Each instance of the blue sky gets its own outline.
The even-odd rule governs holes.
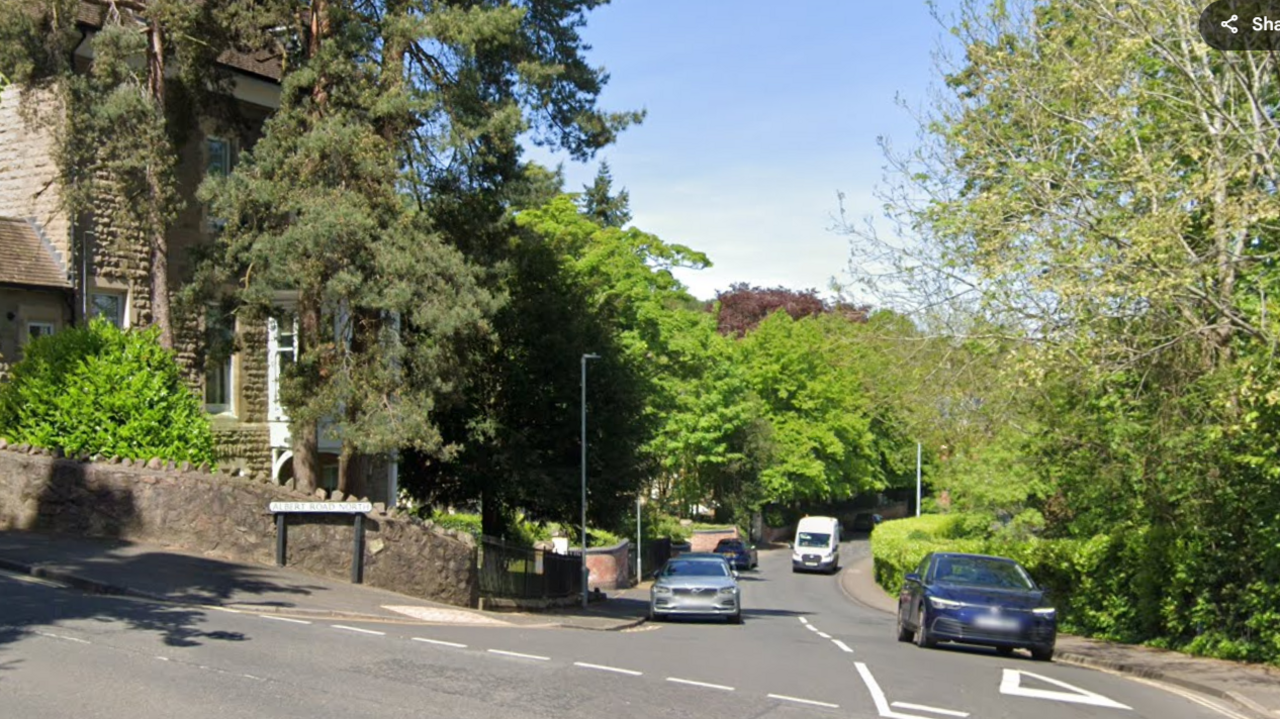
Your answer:
[[[894,102],[898,95],[914,107],[922,104],[935,77],[932,53],[945,33],[930,16],[924,0],[798,0],[791,2],[752,0],[617,0],[590,13],[584,36],[593,47],[587,57],[612,75],[601,101],[606,110],[646,108],[646,122],[627,131],[592,163],[581,164],[534,149],[528,157],[549,164],[564,160],[567,190],[578,191],[594,177],[600,157],[608,160],[616,184],[629,190],[634,226],[709,254],[714,268],[677,273],[696,296],[707,299],[735,282],[825,291],[832,277],[843,281],[849,257],[848,239],[830,230],[838,211],[837,191],[843,191],[852,218],[880,213],[872,192],[881,181],[884,162],[876,137],[886,135],[900,148],[911,145],[916,130],[911,116]]]

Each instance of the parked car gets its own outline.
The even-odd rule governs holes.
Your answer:
[[[1053,657],[1056,640],[1056,611],[1046,595],[1046,590],[1037,584],[1020,564],[1009,558],[959,553],[931,553],[923,559],[915,571],[907,574],[899,598],[896,627],[899,641],[914,641],[920,647],[931,648],[941,641],[991,646],[1003,655],[1010,655],[1016,647],[1028,649],[1035,660],[1048,661]]]
[[[878,514],[869,512],[863,512],[855,515],[852,524],[852,530],[858,532],[872,532],[878,524],[880,524],[883,520],[882,516]]]
[[[736,574],[721,555],[705,554],[699,558],[685,555],[671,559],[655,574],[655,581],[651,589],[650,619],[658,621],[672,615],[691,615],[724,616],[732,623],[741,623],[741,597]]]
[[[740,570],[754,569],[758,564],[758,554],[756,548],[740,539],[732,538],[720,539],[713,552],[728,559],[734,568]]]

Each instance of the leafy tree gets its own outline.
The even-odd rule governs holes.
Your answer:
[[[263,138],[227,181],[211,183],[204,195],[229,222],[223,240],[247,301],[265,310],[276,291],[295,290],[301,355],[288,372],[282,397],[294,427],[296,480],[304,487],[314,485],[318,421],[326,419],[343,442],[341,489],[360,494],[360,457],[409,447],[430,458],[450,452],[435,420],[439,402],[455,394],[458,373],[475,334],[485,332],[498,294],[472,260],[499,261],[460,243],[468,226],[491,238],[501,207],[493,202],[505,183],[520,175],[518,135],[530,127],[539,141],[554,142],[586,157],[638,116],[602,114],[594,105],[605,75],[583,63],[577,31],[593,2],[508,2],[480,7],[409,0],[368,3],[313,0],[302,14],[285,2],[263,3],[254,17],[260,27],[288,27],[292,43],[283,85],[281,107],[266,125]]]
[[[829,308],[813,289],[798,291],[780,287],[765,289],[752,286],[746,283],[732,284],[729,290],[718,292],[716,299],[716,314],[719,329],[722,333],[741,336],[751,331],[763,320],[778,310],[783,310],[794,319],[821,314]]]
[[[621,228],[631,220],[629,205],[629,194],[625,188],[619,191],[616,195],[612,194],[612,178],[608,162],[602,160],[596,176],[591,185],[584,186],[584,192],[579,201],[583,214],[601,226]]]
[[[97,237],[119,251],[139,243],[145,251],[149,280],[151,322],[158,326],[161,346],[173,348],[167,234],[183,204],[175,174],[175,163],[199,113],[211,111],[227,78],[214,60],[228,46],[215,18],[224,2],[192,3],[181,0],[3,0],[0,4],[0,72],[26,91],[52,91],[55,98],[53,114],[38,118],[55,135],[60,184],[67,211],[73,218],[95,212],[112,218],[96,227]],[[82,37],[75,29],[82,4],[101,13],[103,26],[87,41],[93,57],[83,71],[70,61]]]
[[[202,402],[182,381],[181,371],[171,352],[158,345],[158,327],[142,331],[124,331],[99,318],[86,327],[69,328],[53,335],[34,339],[24,349],[24,358],[13,367],[11,380],[0,385],[0,433],[11,441],[64,450],[70,455],[96,454],[146,460],[155,457],[173,461],[213,462],[213,437]]]

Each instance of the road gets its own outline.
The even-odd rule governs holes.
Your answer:
[[[760,571],[743,574],[746,622],[741,626],[684,621],[647,624],[624,632],[296,620],[83,594],[28,578],[0,573],[0,694],[5,716],[127,719],[261,717],[455,717],[459,719],[645,717],[740,718],[840,717],[901,719],[967,717],[1061,719],[1124,717],[1219,719],[1224,716],[1188,698],[1133,680],[1068,665],[1002,657],[986,649],[922,649],[895,641],[892,617],[850,602],[832,576],[791,574],[786,551],[762,551]],[[846,563],[867,545],[855,542],[845,548]]]

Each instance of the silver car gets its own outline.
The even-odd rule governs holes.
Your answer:
[[[656,621],[671,615],[709,615],[726,616],[731,623],[742,623],[741,598],[736,574],[721,557],[692,559],[681,556],[670,560],[655,576],[655,582],[651,589],[650,618]]]

